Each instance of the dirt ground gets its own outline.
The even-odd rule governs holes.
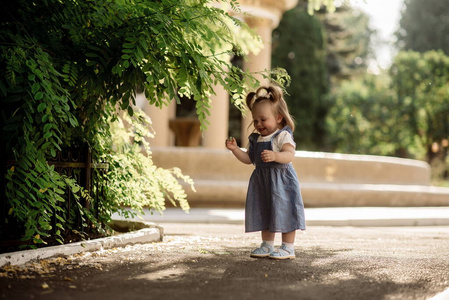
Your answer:
[[[244,234],[242,225],[192,224],[163,224],[165,231],[164,242],[130,246],[45,260],[18,267],[11,266],[0,268],[0,299],[211,299],[215,300],[226,299],[364,299],[427,299],[449,287],[449,227],[409,227],[375,228],[331,227],[309,227],[305,233],[298,232],[296,243],[296,259],[285,261],[249,258],[249,251],[260,244],[259,233]],[[276,242],[280,243],[278,236]]]

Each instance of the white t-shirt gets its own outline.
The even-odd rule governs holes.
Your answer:
[[[294,148],[296,148],[296,144],[293,139],[291,134],[287,131],[284,131],[279,134],[273,139],[272,147],[274,152],[280,152],[284,144],[289,143],[287,144],[291,144]],[[277,133],[279,129],[273,133],[267,136],[259,136],[257,142],[265,142],[270,141],[273,135]]]

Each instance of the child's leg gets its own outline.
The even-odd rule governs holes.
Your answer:
[[[275,233],[273,232],[267,231],[269,230],[266,230],[261,232],[262,240],[265,241],[273,241],[274,243],[275,237]]]
[[[296,233],[296,231],[291,231],[293,232],[283,233],[282,234],[282,242],[286,244],[294,244]]]

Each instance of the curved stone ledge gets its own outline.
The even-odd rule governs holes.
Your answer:
[[[389,184],[414,185],[430,185],[430,180],[431,172],[430,167],[426,162],[415,160],[381,156],[330,153],[316,152],[297,151],[294,159],[293,164],[302,182],[354,183]]]
[[[340,154],[317,152],[297,151],[293,163],[301,182],[358,183],[385,184],[424,185],[430,185],[430,166],[425,162],[414,160],[389,157],[362,155]],[[185,173],[194,179],[239,180],[248,180],[254,168],[252,165],[245,165],[237,160],[230,151],[201,148],[173,147],[153,149],[153,161],[155,165],[165,168],[178,167]]]
[[[339,154],[316,152],[297,151],[293,163],[300,181],[301,189],[306,207],[373,206],[449,206],[449,188],[430,187],[430,168],[427,163],[415,160],[379,156]],[[240,163],[228,150],[219,150],[200,148],[167,147],[153,149],[153,161],[157,166],[165,168],[179,167],[184,174],[191,176],[195,183],[196,194],[186,186],[189,203],[193,207],[243,207],[245,202],[248,181],[254,167]]]
[[[406,185],[364,184],[313,183],[302,183],[301,190],[304,201],[305,207],[356,207],[360,206],[387,207],[402,207],[445,206],[449,206],[449,188],[436,187],[430,186]],[[243,208],[245,204],[247,186],[247,182],[243,181],[229,181],[199,180],[195,182],[196,194],[185,186],[190,205],[193,207],[238,207]]]

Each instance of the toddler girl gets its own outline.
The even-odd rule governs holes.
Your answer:
[[[281,89],[275,86],[259,87],[256,92],[249,93],[246,98],[246,103],[252,114],[254,127],[256,131],[249,136],[249,146],[247,152],[240,149],[233,137],[226,141],[226,147],[243,163],[256,165],[249,182],[246,202],[245,217],[245,232],[261,231],[262,241],[261,246],[251,252],[251,257],[269,257],[275,259],[295,259],[294,245],[296,230],[305,230],[304,206],[296,173],[291,163],[294,157],[296,144],[293,140],[294,123],[290,115]],[[274,249],[275,232],[282,232],[282,244],[280,248]]]

